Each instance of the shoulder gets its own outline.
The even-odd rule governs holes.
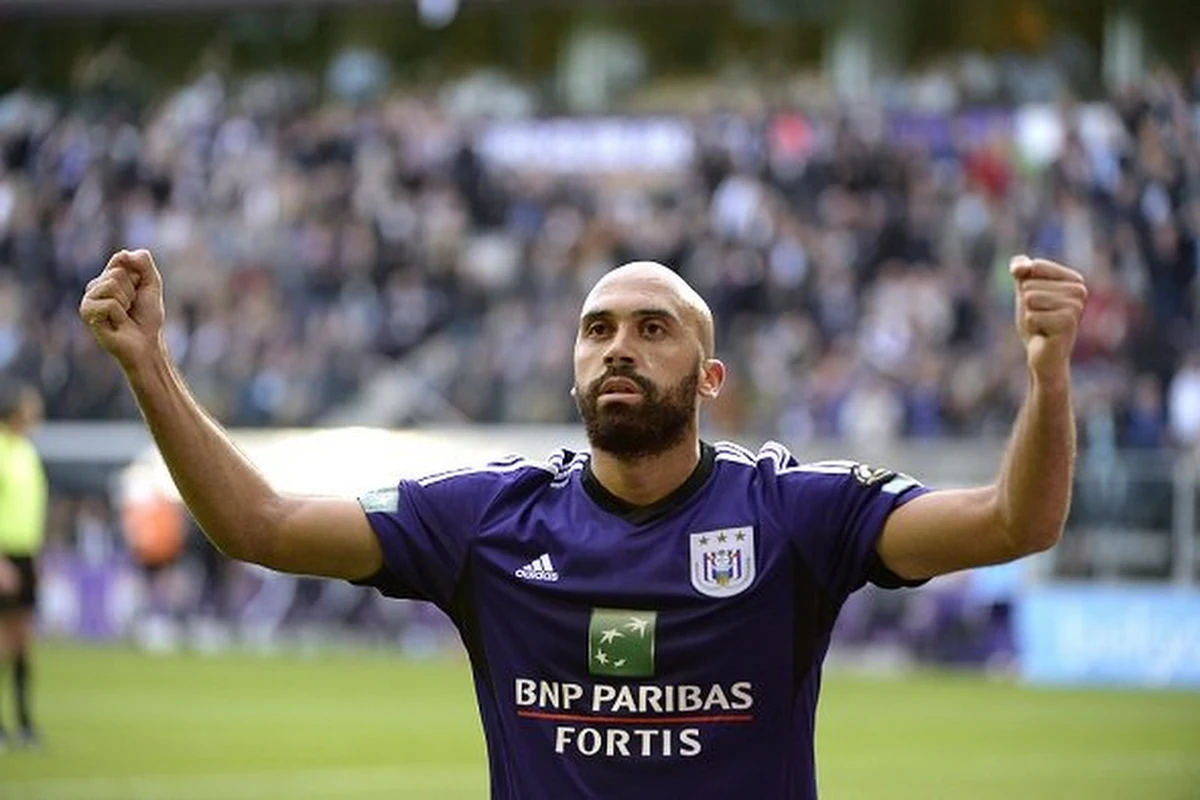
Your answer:
[[[808,462],[801,462],[783,445],[774,441],[766,441],[756,452],[736,443],[721,441],[714,444],[717,461],[737,467],[746,468],[772,476],[791,475],[814,475],[850,476],[855,469],[862,466],[856,462],[848,460],[828,460]]]
[[[919,484],[914,478],[887,468],[874,466],[850,459],[832,459],[809,461],[801,461],[784,445],[774,441],[766,441],[756,452],[732,442],[718,442],[714,444],[717,462],[755,474],[761,479],[779,483],[810,485],[814,488],[843,486],[875,489],[894,494]]]
[[[414,479],[411,483],[419,488],[432,490],[470,486],[491,489],[498,492],[510,488],[534,485],[555,484],[567,481],[572,474],[582,469],[587,462],[588,454],[561,449],[540,460],[514,454],[494,461],[433,473]]]
[[[475,518],[489,509],[517,499],[533,497],[545,489],[566,485],[587,461],[587,454],[560,450],[541,460],[515,455],[488,462],[425,474],[419,477],[401,479],[397,484],[364,492],[359,498],[360,505],[369,513],[399,513],[404,506],[418,513],[428,512]]]
[[[40,467],[40,455],[33,441],[26,437],[6,432],[0,438],[0,460],[11,470],[22,470]]]

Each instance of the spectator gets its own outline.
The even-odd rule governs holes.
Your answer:
[[[574,413],[559,384],[570,354],[555,344],[573,323],[562,307],[605,268],[638,256],[672,263],[709,298],[722,322],[723,349],[747,363],[714,420],[760,436],[843,434],[846,406],[878,409],[871,433],[928,437],[980,434],[1002,428],[1022,387],[1009,380],[1011,358],[991,332],[1008,323],[1010,301],[1001,266],[1012,253],[1030,250],[1090,267],[1092,296],[1076,353],[1083,380],[1152,373],[1166,389],[1165,411],[1175,438],[1192,438],[1190,371],[1176,355],[1195,319],[1195,275],[1200,266],[1199,129],[1188,112],[1187,83],[1159,73],[1113,100],[1126,136],[1095,140],[1068,119],[1061,154],[1043,170],[1023,169],[1009,128],[949,112],[945,137],[890,137],[885,127],[788,108],[777,114],[714,112],[695,117],[695,164],[652,185],[499,168],[471,146],[477,128],[448,117],[431,99],[413,94],[362,96],[351,107],[320,98],[304,76],[280,73],[230,84],[208,73],[137,115],[131,102],[97,122],[86,103],[51,104],[27,95],[8,97],[0,153],[0,365],[40,386],[51,418],[128,418],[136,412],[110,365],[88,357],[72,314],[84,281],[115,246],[154,246],[173,269],[169,340],[200,400],[230,425],[310,425],[355,396],[376,373],[437,340],[436,370],[420,376],[429,395],[443,398],[388,422],[430,414],[456,420],[563,422]],[[107,59],[122,69],[87,73],[109,90],[135,99],[147,84],[128,59]],[[1137,404],[1101,392],[1097,420]],[[868,379],[850,368],[861,361],[878,373]],[[1151,435],[1139,415],[1136,436]]]

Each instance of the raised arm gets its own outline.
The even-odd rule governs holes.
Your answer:
[[[1052,547],[1060,538],[1070,504],[1076,437],[1070,390],[1070,356],[1087,294],[1083,278],[1075,271],[1049,261],[1017,257],[1010,267],[1017,288],[1016,324],[1026,350],[1029,379],[1028,389],[996,481],[988,486],[971,489],[936,491],[915,499],[891,513],[876,547],[881,558],[893,572],[910,579],[925,578],[967,568],[1005,562]]]
[[[275,491],[192,396],[170,358],[162,334],[164,315],[162,279],[149,251],[116,252],[100,275],[88,284],[79,312],[99,344],[121,365],[151,433],[187,507],[205,533],[225,555],[283,571],[350,579],[364,578],[376,572],[383,565],[380,547],[357,500],[289,497]]]

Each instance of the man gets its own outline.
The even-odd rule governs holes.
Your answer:
[[[354,501],[289,497],[275,492],[189,395],[163,344],[162,281],[149,253],[121,251],[89,285],[79,311],[101,345],[119,361],[185,501],[208,536],[228,555],[276,569],[366,582],[391,595],[431,600],[455,621],[472,662],[495,798],[816,797],[813,729],[822,662],[835,616],[846,596],[869,579],[886,586],[914,583],[946,572],[1011,560],[1052,546],[1060,535],[1069,503],[1074,443],[1068,360],[1087,292],[1078,273],[1047,261],[1013,260],[1018,297],[1016,322],[1028,353],[1029,393],[995,484],[974,489],[930,492],[908,476],[840,461],[803,466],[776,443],[753,453],[732,444],[707,444],[698,438],[699,405],[719,395],[726,369],[714,356],[713,320],[707,305],[682,279],[658,263],[630,263],[603,276],[584,301],[574,352],[574,392],[591,444],[591,454],[562,452],[543,462],[515,459],[399,483]]]
[[[31,387],[9,380],[0,385],[0,649],[5,664],[11,666],[16,706],[17,730],[15,742],[18,746],[36,747],[40,741],[32,719],[30,704],[31,662],[34,618],[37,594],[36,556],[43,544],[48,488],[40,457],[26,434],[42,419],[41,397]],[[8,737],[0,726],[0,748],[7,747]]]

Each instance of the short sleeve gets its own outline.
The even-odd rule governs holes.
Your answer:
[[[780,524],[791,533],[795,546],[815,576],[838,602],[869,581],[887,588],[918,584],[905,581],[888,570],[876,553],[876,545],[891,511],[930,490],[910,476],[853,462],[827,462],[805,465],[787,461],[777,470],[775,477]]]
[[[444,609],[449,607],[472,540],[476,534],[492,488],[470,475],[459,475],[438,480],[402,481],[396,486],[367,492],[359,497],[359,501],[380,543],[384,559],[384,567],[379,573],[357,583],[374,586],[386,595],[431,601]]]

